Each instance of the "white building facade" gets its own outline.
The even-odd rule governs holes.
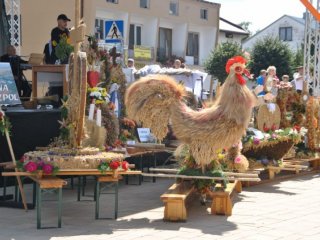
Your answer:
[[[249,33],[245,31],[242,27],[229,21],[225,19],[220,17],[219,28],[219,36],[218,43],[231,42],[235,42],[241,45],[243,40],[249,36]]]
[[[265,28],[249,38],[244,41],[242,45],[245,50],[251,50],[255,43],[259,40],[264,38],[268,36],[277,37],[281,40],[288,44],[288,45],[292,51],[296,51],[301,48],[301,45],[304,41],[304,36],[305,22],[303,18],[294,17],[292,16],[285,15],[280,18]]]
[[[105,22],[119,20],[124,22],[123,42],[129,49],[129,54],[135,45],[148,47],[152,49],[152,53],[154,60],[158,60],[168,58],[173,55],[188,59],[187,64],[202,65],[216,45],[217,43],[219,27],[219,15],[220,5],[214,3],[201,0],[102,0],[95,0],[95,6],[91,9],[92,13],[95,17],[94,28],[95,35],[103,42],[106,34]]]

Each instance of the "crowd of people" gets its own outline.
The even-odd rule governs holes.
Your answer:
[[[300,93],[304,90],[303,87],[305,81],[304,80],[303,66],[300,66],[296,67],[296,71],[293,75],[293,77],[291,81],[289,75],[283,75],[280,80],[277,75],[276,72],[276,67],[274,66],[269,66],[266,70],[264,69],[260,70],[260,74],[256,79],[256,84],[259,86],[263,86],[263,91],[258,94],[260,96],[264,95],[268,93],[272,93],[275,97],[277,95],[277,91],[278,87],[277,86],[281,83],[286,83],[290,85],[299,93]]]

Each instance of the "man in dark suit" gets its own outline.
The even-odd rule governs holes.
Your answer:
[[[24,75],[23,74],[20,64],[25,64],[29,62],[22,59],[21,58],[21,57],[16,54],[16,50],[14,46],[10,45],[7,48],[7,53],[1,56],[0,58],[0,62],[6,62],[10,63],[10,64],[15,81],[17,86],[18,92],[20,97],[30,97],[31,93],[31,89]]]

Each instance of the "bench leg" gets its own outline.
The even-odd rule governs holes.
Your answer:
[[[103,194],[100,187],[100,182],[97,178],[95,192],[96,197],[95,212],[95,219],[100,219],[100,213],[99,215],[100,205],[100,195]],[[115,198],[114,204],[114,219],[117,219],[118,217],[118,189],[119,183],[117,182],[115,182],[110,186],[114,185],[114,192],[112,193],[106,193],[109,194],[113,194]],[[106,219],[112,219],[110,218],[103,218]]]
[[[237,181],[235,187],[235,191],[236,189],[237,193],[241,193],[242,191],[242,185],[241,181]]]
[[[42,192],[40,187],[37,183],[36,187],[36,191],[37,191],[36,195],[36,199],[37,215],[37,229],[41,229],[41,192]]]
[[[95,213],[95,219],[99,219],[99,208],[100,192],[100,183],[97,178],[96,185],[96,198]]]
[[[154,166],[152,167],[156,168],[157,166],[157,157],[156,153],[152,153],[154,154],[154,165],[153,163]],[[157,182],[156,181],[156,177],[153,177],[153,183]]]
[[[271,180],[275,178],[275,171],[270,169],[268,171],[269,175],[269,179],[271,179]]]
[[[320,166],[320,160],[313,160],[315,161],[310,161],[310,167],[314,170],[318,170]]]
[[[232,214],[232,202],[230,198],[231,197],[214,197],[212,202],[211,209],[211,214],[216,215],[222,215],[231,216]]]
[[[115,185],[115,209],[114,216],[116,220],[118,216],[118,182],[116,182]]]
[[[187,217],[187,212],[186,208],[185,203],[184,201],[174,200],[170,201],[165,202],[164,219],[166,221],[186,221]]]
[[[62,188],[59,188],[58,191],[58,228],[61,228],[61,223],[62,207]]]
[[[42,190],[39,185],[40,184],[36,184],[36,199],[37,217],[37,229],[41,229],[41,218],[42,200]],[[58,191],[58,226],[56,227],[61,228],[62,210],[62,187],[57,189]]]

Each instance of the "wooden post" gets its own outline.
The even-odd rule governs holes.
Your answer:
[[[6,127],[4,131],[5,133],[5,134],[9,149],[12,161],[15,167],[15,172],[18,172],[18,169],[16,167],[16,161],[12,145],[8,130]],[[23,189],[22,182],[20,176],[16,176],[18,183],[19,188],[21,195],[22,200],[24,207],[24,208],[26,211],[28,210],[26,200],[25,194]],[[3,117],[2,121],[4,121],[5,113],[1,111],[1,105],[0,108],[0,112],[3,113]]]
[[[75,38],[71,39],[74,46],[74,54],[73,77],[73,81],[72,85],[73,91],[78,91],[80,98],[80,102],[79,111],[77,111],[76,122],[77,120],[77,126],[75,134],[76,147],[81,147],[82,139],[83,135],[84,121],[85,112],[86,98],[86,90],[87,86],[86,71],[86,66],[79,70],[78,63],[78,59],[80,47],[80,43],[84,41],[84,37],[85,25],[80,23],[81,7],[81,0],[75,0],[75,26],[73,30]],[[79,72],[83,74],[79,78]],[[80,86],[80,88],[77,87]]]

